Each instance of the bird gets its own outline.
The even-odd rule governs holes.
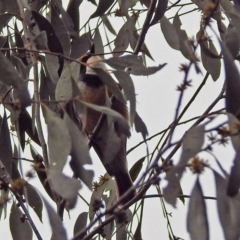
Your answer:
[[[126,154],[126,145],[127,137],[121,130],[116,122],[113,122],[110,126],[107,120],[107,116],[93,109],[87,108],[85,128],[86,133],[90,136],[91,142],[94,149],[106,170],[109,175],[115,179],[118,191],[117,192],[119,198],[131,188],[131,190],[124,198],[120,204],[125,204],[134,197],[136,193],[133,187],[133,183],[128,170]],[[102,60],[101,56],[93,55],[92,52],[81,57],[80,75],[77,84],[82,96],[83,101],[100,106],[106,106],[108,100],[110,99],[111,103],[110,104],[111,109],[119,113],[129,122],[129,118],[128,109],[125,102],[119,101],[108,89],[99,76],[95,73],[93,68],[99,68],[107,72],[106,64]],[[107,160],[105,152],[106,149],[107,139],[112,129],[119,142],[119,147],[111,161]],[[103,123],[96,135],[94,134],[94,130],[102,117]],[[91,133],[94,138],[93,140],[91,137]]]

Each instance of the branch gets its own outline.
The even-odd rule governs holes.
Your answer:
[[[43,154],[43,158],[46,168],[50,167],[49,166],[49,163],[47,145],[45,141],[41,120],[40,111],[40,97],[39,92],[38,75],[37,60],[35,55],[30,54],[30,58],[32,62],[34,75],[34,100],[36,101],[35,106],[35,113],[34,113],[36,120],[36,124],[38,132],[39,139],[42,149]],[[20,17],[21,17],[24,34],[25,37],[28,43],[26,49],[29,51],[35,51],[37,50],[33,49],[34,44],[32,44],[31,39],[31,35],[29,31],[29,29],[26,23],[25,16],[24,7],[21,0],[16,0],[20,13]],[[58,208],[59,206],[59,197],[53,190],[52,193],[56,204]]]
[[[2,161],[0,159],[0,168],[3,173],[4,174],[1,174],[0,180],[4,183],[13,194],[17,200],[22,209],[26,216],[28,221],[36,236],[38,240],[42,240],[42,238],[33,221],[23,201],[21,196],[20,196],[18,192],[17,192],[12,188],[8,185],[13,183],[13,181],[10,175],[6,169]]]
[[[153,14],[155,10],[156,2],[158,1],[154,0],[151,0],[151,3],[147,13],[147,15],[144,23],[143,26],[141,33],[139,37],[135,48],[133,53],[134,55],[138,55],[139,52],[144,42],[145,38],[146,35],[148,30],[150,27],[150,22],[152,18]]]

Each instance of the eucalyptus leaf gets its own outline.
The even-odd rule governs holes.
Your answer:
[[[93,175],[93,171],[84,169],[84,165],[89,164],[87,165],[92,164],[92,161],[89,154],[88,141],[86,137],[69,117],[66,112],[65,114],[64,112],[64,121],[69,131],[72,143],[71,156],[71,158],[70,165],[76,177],[80,178],[88,187],[91,191],[92,187]]]
[[[187,229],[190,234],[191,238],[191,239],[198,240],[208,240],[209,238],[209,228],[207,216],[207,212],[205,200],[203,198],[203,192],[198,177],[197,180],[194,186],[192,191],[190,200],[189,205],[187,217]],[[201,231],[198,230],[201,229]]]
[[[11,233],[13,240],[24,240],[28,239],[31,240],[33,236],[32,229],[30,226],[29,222],[26,219],[21,221],[21,218],[24,218],[23,213],[23,212],[17,207],[15,202],[13,202],[9,218],[9,224]]]
[[[67,202],[67,206],[71,209],[75,206],[77,200],[77,196],[78,192],[81,187],[80,181],[75,178],[70,178],[66,176],[62,173],[58,171],[54,170],[54,168],[48,170],[48,178],[50,182],[50,184],[53,190]]]
[[[62,119],[55,113],[51,111],[51,110],[44,106],[43,109],[45,120],[47,125],[48,133],[48,137],[49,155],[51,166],[56,170],[62,171],[63,168],[67,160],[68,155],[70,154],[71,148],[71,139],[66,125]]]
[[[42,197],[44,204],[46,208],[50,224],[52,231],[52,235],[51,240],[67,240],[67,234],[65,229],[63,226],[63,225],[62,221],[60,217],[55,211],[49,203],[44,197]]]
[[[38,192],[37,191],[31,184],[28,183],[25,185],[26,189],[26,199],[29,204],[33,210],[34,210],[38,217],[41,222],[42,222],[42,215],[43,205],[42,200]]]

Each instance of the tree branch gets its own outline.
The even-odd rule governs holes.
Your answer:
[[[134,55],[138,55],[139,52],[144,42],[145,38],[146,35],[148,30],[150,27],[150,22],[152,18],[155,8],[156,4],[157,1],[155,0],[151,0],[151,3],[147,13],[147,15],[144,23],[143,26],[141,33],[139,37],[135,48],[133,53]]]

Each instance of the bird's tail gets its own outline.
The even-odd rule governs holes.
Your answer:
[[[127,191],[129,191],[128,193],[121,203],[122,204],[124,204],[131,200],[135,195],[136,193],[135,189],[132,189],[130,192],[129,189],[132,188],[133,188],[133,183],[130,176],[128,172],[117,172],[119,173],[115,173],[114,175],[116,183],[117,184],[119,197],[123,196]]]

